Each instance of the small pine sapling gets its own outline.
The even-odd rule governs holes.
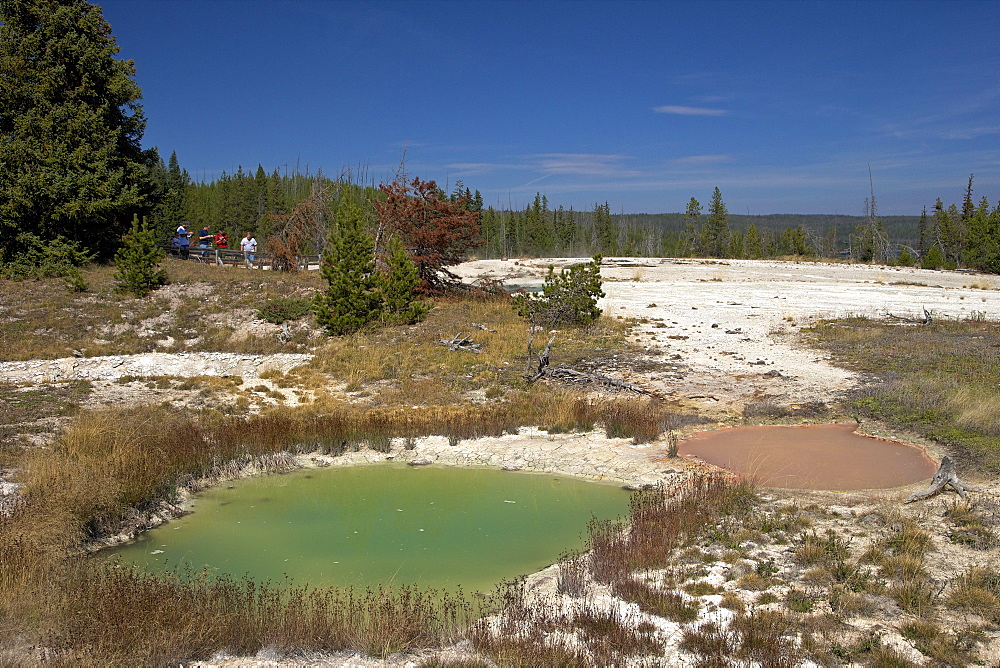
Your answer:
[[[167,275],[165,270],[159,267],[159,262],[164,258],[165,252],[156,244],[155,231],[148,225],[144,216],[141,224],[137,215],[133,215],[131,230],[123,237],[123,244],[115,254],[115,263],[117,271],[114,275],[118,291],[138,298],[146,296],[153,290],[167,282]]]
[[[384,283],[384,302],[385,310],[383,318],[386,324],[413,324],[424,319],[431,306],[425,302],[416,299],[416,292],[421,282],[417,268],[411,259],[408,252],[395,234],[388,243],[388,253],[386,258],[387,272]]]
[[[358,205],[344,201],[338,209],[336,228],[331,230],[321,264],[321,274],[329,286],[314,297],[313,308],[318,322],[332,337],[353,333],[380,319],[384,309],[382,279],[375,269],[374,238],[364,230],[362,211]]]

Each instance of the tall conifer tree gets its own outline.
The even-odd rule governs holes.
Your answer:
[[[760,259],[763,254],[762,243],[755,224],[751,222],[746,232],[744,244],[744,256],[748,259]]]
[[[719,188],[715,187],[709,207],[707,224],[704,231],[705,249],[708,254],[713,257],[722,257],[727,246],[729,233],[728,212]]]
[[[148,172],[156,153],[145,154],[139,146],[145,125],[132,61],[115,59],[119,49],[99,7],[80,0],[3,0],[0,4],[0,262],[11,253],[16,232],[31,232],[48,241],[62,235],[107,258],[114,252],[134,213],[146,209],[152,186]]]
[[[602,204],[596,204],[593,213],[593,224],[596,243],[602,254],[609,255],[616,255],[618,252],[618,240],[619,232],[618,227],[615,222],[610,213],[610,208],[608,202]]]
[[[691,197],[687,205],[684,215],[684,230],[681,250],[683,255],[690,257],[698,254],[700,249],[700,239],[701,235],[700,230],[701,223],[702,207],[700,203],[695,197]]]

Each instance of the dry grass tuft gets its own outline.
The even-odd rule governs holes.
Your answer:
[[[748,614],[737,614],[727,629],[712,623],[707,623],[695,629],[685,629],[680,646],[682,650],[698,655],[699,665],[708,666],[732,666],[732,659],[755,665],[782,667],[798,665],[799,653],[791,636],[795,627],[783,614],[770,611],[756,611]]]
[[[953,607],[975,613],[994,623],[1000,622],[1000,573],[996,568],[984,567],[974,567],[961,575],[956,581],[953,588],[947,596],[947,602]]]

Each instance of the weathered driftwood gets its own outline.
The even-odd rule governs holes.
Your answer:
[[[931,324],[932,320],[931,313],[924,306],[923,310],[924,314],[924,319],[916,319],[902,316],[898,316],[891,313],[887,313],[887,317],[894,319],[917,324],[926,325]]]
[[[978,489],[960,480],[957,475],[954,462],[950,457],[944,456],[938,470],[932,478],[931,484],[928,488],[913,493],[904,501],[908,503],[930,497],[942,491],[946,486],[951,488],[965,500],[967,491],[979,491]]]
[[[460,331],[451,340],[441,339],[437,341],[438,344],[448,346],[450,351],[463,350],[472,352],[477,354],[481,352],[481,344],[474,343],[472,339],[468,337],[464,337]]]

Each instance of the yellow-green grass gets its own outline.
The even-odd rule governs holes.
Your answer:
[[[859,417],[873,418],[901,428],[907,428],[942,443],[961,464],[992,473],[1000,471],[1000,421],[997,410],[1000,405],[1000,324],[981,320],[939,321],[923,326],[902,326],[860,318],[821,323],[809,332],[811,341],[831,352],[838,363],[871,375],[874,382],[865,383],[849,402]]]

